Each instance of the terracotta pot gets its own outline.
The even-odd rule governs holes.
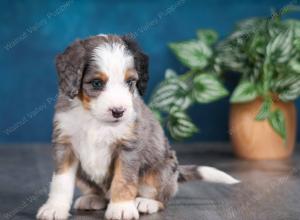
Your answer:
[[[273,104],[272,109],[278,108],[282,110],[285,116],[287,133],[287,140],[285,144],[282,139],[273,129],[269,124],[267,120],[261,121],[256,121],[255,118],[259,110],[262,103],[262,98],[258,98],[250,103],[236,104],[232,104],[230,112],[230,134],[235,154],[241,158],[254,160],[273,159],[281,159],[286,158],[291,155],[294,149],[296,136],[296,125],[297,121],[296,108],[294,102],[285,103],[277,99]]]

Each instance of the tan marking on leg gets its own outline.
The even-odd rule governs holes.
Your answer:
[[[160,186],[159,180],[158,177],[158,173],[155,171],[149,171],[143,176],[139,179],[139,190],[140,196],[144,197],[149,198],[155,199],[157,195],[158,191],[158,189]],[[147,191],[147,193],[144,192]]]
[[[116,158],[114,170],[114,175],[111,187],[111,201],[115,203],[116,202],[121,202],[125,201],[134,200],[137,194],[137,187],[136,183],[129,182],[124,179],[122,172],[122,164],[120,160]]]
[[[60,136],[56,141],[56,149],[54,149],[56,154],[55,159],[56,159],[56,163],[55,172],[58,174],[64,173],[67,169],[68,170],[70,166],[76,161],[76,158],[73,152],[72,145],[70,142],[69,137],[67,136]]]
[[[159,186],[160,188],[159,172],[157,171],[153,170],[149,171],[139,179],[139,196],[136,200],[137,206],[140,212],[148,213],[155,212],[154,210],[150,211],[152,210],[145,211],[143,207],[141,207],[146,205],[147,206],[155,203],[158,209],[155,211],[163,210],[165,207],[163,203],[164,202],[159,201],[158,198]],[[141,206],[140,208],[139,205],[141,205]]]

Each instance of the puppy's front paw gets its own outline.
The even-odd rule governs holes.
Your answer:
[[[140,213],[151,214],[157,212],[162,209],[163,209],[163,207],[162,203],[156,200],[146,198],[138,197],[137,197],[135,201],[136,206],[138,210]]]
[[[63,220],[68,218],[69,216],[69,208],[56,204],[49,203],[47,202],[39,209],[36,217],[37,219],[48,220]]]
[[[110,202],[108,206],[105,214],[105,218],[108,219],[118,220],[125,219],[127,220],[132,219],[137,219],[139,218],[139,214],[134,201],[128,201],[124,202],[118,202],[116,203]]]

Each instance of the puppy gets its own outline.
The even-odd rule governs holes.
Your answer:
[[[75,200],[74,209],[97,210],[106,208],[105,217],[109,219],[139,219],[139,213],[155,213],[164,208],[169,199],[176,194],[178,182],[196,179],[232,184],[239,182],[227,174],[213,168],[197,166],[179,166],[174,151],[172,151],[160,125],[141,98],[146,89],[148,78],[148,58],[131,38],[112,35],[100,35],[81,40],[77,40],[62,53],[57,56],[56,65],[59,81],[59,92],[54,119],[53,140],[54,149],[55,169],[52,179],[48,201],[38,210],[37,219],[68,219],[75,183],[80,189],[83,195]]]

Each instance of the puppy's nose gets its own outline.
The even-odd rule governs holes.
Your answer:
[[[118,118],[122,117],[124,112],[125,112],[125,109],[121,107],[117,108],[112,108],[110,109],[112,113],[112,115],[114,118]]]

